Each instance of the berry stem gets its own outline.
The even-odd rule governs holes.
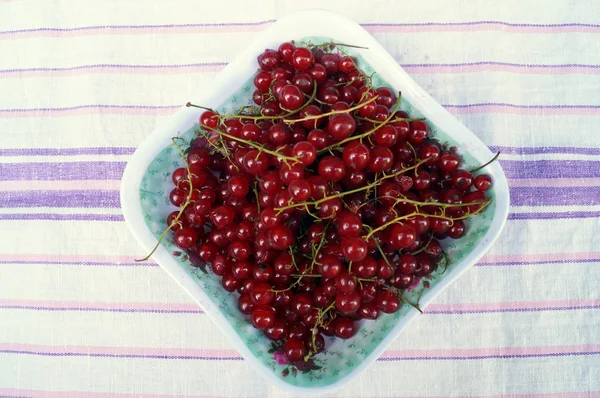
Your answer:
[[[343,192],[338,193],[333,195],[324,197],[321,199],[315,201],[309,202],[294,203],[287,206],[273,209],[280,213],[286,210],[302,206],[310,206],[308,205],[316,206],[328,200],[336,198],[340,198],[344,196],[359,192],[370,189],[375,187],[382,181],[387,179],[392,178],[405,172],[416,168],[427,161],[429,159],[424,159],[411,166],[403,169],[391,174],[387,175],[384,174],[382,177],[367,185],[366,186]]]
[[[252,141],[233,136],[220,130],[212,128],[203,124],[200,124],[201,127],[207,130],[215,132],[220,135],[230,139],[231,140],[237,141],[245,144],[266,153],[282,159],[282,160],[287,161],[300,162],[296,157],[292,157],[280,154],[279,152],[274,151],[264,148],[264,146],[257,144]]]
[[[473,173],[478,171],[484,168],[499,158],[500,152],[497,152],[496,154],[491,160],[484,164],[474,169],[470,170],[470,173]]]
[[[189,179],[191,172],[184,152],[181,148],[177,143],[177,140],[184,140],[180,137],[173,137],[172,141],[178,150],[183,161],[186,167],[188,178],[188,182],[190,185],[190,189],[186,201],[182,205],[178,213],[172,223],[163,231],[158,240],[156,244],[150,253],[145,257],[141,259],[135,259],[136,262],[140,262],[147,261],[154,253],[160,245],[163,240],[166,236],[167,232],[172,229],[175,225],[179,224],[181,216],[189,204],[192,203],[192,195],[194,188],[191,179]]]
[[[372,102],[376,100],[379,96],[374,96],[368,100],[348,109],[342,110],[333,111],[318,115],[307,116],[303,118],[297,119],[284,119],[283,122],[286,123],[293,123],[297,122],[308,121],[318,119],[329,116],[345,113],[349,113],[359,109]]]
[[[425,214],[418,212],[413,212],[409,214],[397,217],[394,219],[378,227],[373,229],[364,238],[369,239],[375,232],[386,229],[389,226],[398,222],[415,216],[422,215],[432,218],[438,218],[453,221],[461,220],[480,213],[492,200],[491,198],[485,201],[481,201],[459,204],[442,204],[434,202],[421,202],[409,200],[398,199],[397,203],[404,202],[425,206],[436,205],[444,208],[449,207],[458,207],[465,206],[482,205],[480,208],[473,212],[468,212],[464,215],[459,217],[448,217],[443,215]]]

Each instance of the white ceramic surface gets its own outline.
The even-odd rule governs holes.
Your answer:
[[[182,104],[190,100],[195,103],[216,107],[223,103],[256,72],[256,56],[266,48],[276,48],[283,41],[312,36],[330,37],[336,42],[349,43],[369,48],[354,50],[370,64],[380,77],[402,93],[405,98],[432,123],[462,145],[458,151],[468,151],[481,165],[492,158],[493,154],[479,139],[418,86],[374,38],[355,22],[329,11],[311,10],[293,14],[280,19],[265,31],[216,77],[210,86],[199,88],[195,98],[181,98]],[[287,382],[258,360],[246,344],[235,331],[220,310],[190,275],[183,271],[177,261],[162,245],[153,255],[153,259],[191,295],[205,311],[220,327],[243,357],[267,379],[277,386],[302,395],[319,394],[336,389],[349,382],[363,371],[380,356],[387,347],[418,313],[415,309],[407,313],[368,356],[346,376],[329,385],[316,387],[294,385]],[[121,202],[126,223],[143,248],[142,252],[149,252],[158,240],[146,225],[140,201],[140,184],[151,162],[163,149],[171,144],[171,137],[188,129],[198,122],[198,109],[183,107],[166,123],[155,130],[143,143],[131,158],[124,173],[121,186]],[[480,259],[493,243],[500,233],[508,216],[509,200],[508,185],[504,174],[497,161],[484,169],[494,180],[495,206],[490,227],[472,252],[464,257],[459,263],[422,297],[420,304],[423,309],[443,290]]]

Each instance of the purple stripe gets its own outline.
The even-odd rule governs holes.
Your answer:
[[[530,261],[531,262],[506,262],[484,263],[479,263],[474,266],[481,267],[485,267],[508,266],[523,266],[527,265],[550,264],[568,264],[589,263],[593,263],[600,262],[600,258],[595,259],[578,259],[556,260]]]
[[[82,180],[91,179],[95,180],[101,177],[106,180],[120,180],[127,162],[107,161],[90,161],[88,162],[43,162],[21,163],[0,163],[0,181],[35,180]],[[501,160],[500,162],[508,179],[516,179],[539,178],[543,179],[552,178],[600,178],[600,161],[543,160],[529,161]]]
[[[107,266],[111,267],[132,266],[158,267],[158,264],[147,262],[119,263],[111,262],[73,262],[51,261],[6,261],[0,259],[0,264],[11,264],[28,265],[32,264],[53,265],[78,266]],[[506,262],[484,263],[479,263],[474,266],[481,267],[512,266],[521,266],[545,264],[568,264],[591,263],[600,262],[600,258],[595,259],[579,259],[557,260],[551,260],[523,262]]]
[[[32,73],[33,72],[64,72],[103,68],[131,70],[153,70],[172,69],[197,68],[219,66],[226,66],[228,62],[204,62],[202,63],[172,64],[145,65],[143,64],[138,65],[124,64],[100,64],[80,65],[68,67],[48,67],[26,68],[17,68],[0,70],[0,74]],[[482,61],[478,62],[458,63],[444,63],[402,64],[403,67],[410,68],[461,68],[473,66],[504,66],[528,69],[554,69],[573,68],[600,69],[600,65],[588,64],[523,64],[503,62],[487,61]]]
[[[44,207],[103,208],[120,208],[119,191],[115,190],[69,190],[67,191],[0,191],[0,208]],[[511,204],[517,206],[549,206],[576,205],[600,205],[600,187],[563,187],[559,188],[537,187],[515,187],[510,190]]]
[[[138,313],[183,314],[204,314],[203,310],[182,310],[160,309],[146,309],[142,308],[122,309],[117,308],[113,309],[105,308],[83,307],[79,308],[73,307],[50,307],[38,306],[16,305],[1,305],[0,309],[9,309],[41,311],[48,311],[52,312],[61,311],[94,312]],[[568,306],[552,307],[530,308],[495,309],[485,310],[425,310],[424,315],[452,315],[475,314],[498,313],[512,313],[533,312],[556,311],[564,311],[585,310],[600,309],[600,305],[590,305],[586,306]]]
[[[515,179],[538,178],[544,179],[553,178],[593,178],[600,177],[600,161],[547,160],[524,161],[508,160],[499,160],[508,179]]]
[[[511,205],[518,206],[542,206],[546,205],[553,206],[576,205],[600,205],[600,187],[563,187],[559,188],[539,187],[515,187],[510,190]]]
[[[26,350],[0,350],[0,353],[15,354],[21,354],[41,356],[66,357],[89,357],[112,358],[133,358],[156,359],[200,360],[215,361],[242,361],[243,357],[223,357],[205,356],[163,355],[126,354],[109,354],[105,353],[99,354],[95,353],[73,352],[58,353],[48,352],[42,352]]]
[[[81,208],[88,208],[92,207],[103,208],[120,208],[120,204],[119,191],[103,190],[73,190],[71,191],[0,191],[0,208],[44,207],[55,207],[64,208],[68,207]]]
[[[67,357],[89,357],[112,358],[133,358],[156,359],[198,360],[213,361],[243,361],[243,357],[217,357],[211,356],[155,355],[133,354],[103,354],[79,352],[66,352],[62,353],[46,352],[42,352],[27,350],[0,350],[0,353],[33,355],[40,356]],[[386,362],[399,361],[432,360],[472,360],[495,359],[518,359],[522,358],[555,357],[587,356],[600,354],[600,351],[591,351],[589,352],[570,352],[530,354],[504,354],[473,356],[431,356],[409,357],[393,357],[379,358],[378,361]]]
[[[479,310],[444,310],[430,311],[426,309],[424,310],[424,314],[437,315],[453,315],[474,314],[497,313],[512,313],[533,312],[556,311],[583,310],[600,309],[600,305],[592,305],[588,306],[570,306],[554,307],[532,308],[523,308],[501,309]]]
[[[201,27],[233,27],[260,26],[274,23],[274,19],[261,21],[251,22],[202,23],[186,24],[135,25],[102,25],[65,28],[49,27],[9,30],[5,31],[0,31],[0,35],[34,32],[71,32],[95,30],[130,29],[186,28]],[[576,27],[589,28],[600,28],[598,24],[574,23],[548,24],[512,23],[501,21],[469,21],[465,22],[434,22],[412,23],[362,23],[361,26],[366,27],[409,27],[446,26],[450,27],[455,26],[465,26],[492,25],[508,27],[552,28]]]
[[[132,69],[148,69],[152,70],[157,69],[173,69],[180,68],[199,67],[222,66],[226,66],[228,62],[206,62],[204,63],[172,64],[144,65],[112,64],[97,64],[83,65],[68,67],[49,67],[27,68],[10,69],[0,70],[0,74],[11,73],[34,72],[56,72],[73,71],[98,68]]]
[[[135,150],[135,148],[129,147],[84,147],[80,148],[12,148],[0,149],[0,156],[66,156],[89,155],[131,155]]]
[[[543,219],[541,220],[550,219],[568,219],[591,218],[596,218],[600,217],[600,211],[596,211],[594,212],[563,212],[551,213],[553,212],[545,213],[510,213],[508,217],[509,220],[530,220]]]
[[[456,63],[448,63],[436,64],[432,63],[412,64],[400,64],[404,67],[424,68],[447,67],[459,67],[472,66],[487,65],[508,66],[512,67],[549,69],[554,68],[581,68],[600,69],[600,65],[590,64],[524,64],[490,61],[480,61],[478,62]]]
[[[79,221],[111,221],[120,222],[124,221],[123,215],[107,214],[62,214],[40,213],[36,214],[24,213],[12,213],[8,214],[0,214],[0,220],[56,220]]]
[[[158,29],[163,28],[178,28],[201,27],[232,27],[259,26],[269,24],[276,21],[272,19],[270,20],[251,22],[247,22],[209,23],[185,24],[171,24],[149,25],[100,25],[65,28],[47,27],[0,31],[0,35],[20,33],[39,32],[72,32],[94,30],[128,29],[143,29],[154,28]]]
[[[89,214],[63,214],[41,213],[11,213],[9,214],[0,214],[0,220],[51,220],[82,221],[95,221],[118,222],[123,222],[125,218],[121,215]],[[558,219],[600,218],[600,212],[563,212],[537,213],[529,212],[527,213],[509,213],[508,220],[535,220]]]
[[[47,108],[18,108],[0,109],[0,113],[14,113],[37,112],[53,112],[70,111],[84,109],[123,109],[146,110],[151,109],[155,110],[160,109],[178,109],[183,105],[130,105],[108,104],[86,104],[69,107]],[[460,109],[493,106],[500,106],[518,109],[600,109],[600,105],[583,105],[565,104],[543,105],[529,105],[501,103],[490,103],[456,104],[443,104],[444,107]]]
[[[134,308],[130,309],[121,309],[117,308],[113,309],[89,307],[85,308],[63,307],[65,308],[57,307],[29,306],[21,305],[1,305],[0,309],[16,309],[23,310],[46,311],[66,311],[89,312],[105,312],[128,313],[152,313],[169,314],[173,313],[178,314],[204,314],[203,310],[186,310],[154,309],[145,309],[141,308],[137,309]]]
[[[461,104],[444,104],[441,106],[453,108],[458,108],[462,109],[486,106],[500,106],[512,108],[527,109],[600,109],[600,105],[587,105],[565,104],[541,105],[530,105],[518,104],[500,103],[489,102],[485,103]]]
[[[69,107],[47,108],[20,108],[0,109],[0,113],[13,113],[36,112],[53,112],[70,111],[84,109],[123,109],[121,110],[130,109],[138,110],[159,109],[177,109],[182,107],[182,105],[129,105],[107,104],[85,104],[76,106]]]
[[[28,265],[32,264],[51,265],[79,266],[98,266],[121,267],[125,266],[130,267],[158,267],[158,264],[149,262],[134,262],[130,263],[100,262],[73,262],[51,261],[10,261],[0,260],[0,264],[11,264]]]
[[[86,155],[129,155],[133,153],[136,148],[130,147],[84,147],[80,148],[14,148],[0,149],[0,156],[63,156]],[[517,147],[495,146],[488,147],[493,151],[499,151],[505,154],[520,155],[549,154],[572,154],[595,155],[600,155],[600,148],[564,147]]]
[[[572,154],[595,155],[600,155],[600,148],[578,147],[517,147],[495,146],[489,146],[490,149],[495,152],[499,151],[504,154],[523,155],[546,154]]]
[[[0,163],[0,180],[8,181],[23,180],[82,180],[91,179],[95,180],[100,177],[105,180],[120,180],[127,162],[95,161],[88,162],[73,162],[51,163]]]
[[[516,359],[525,358],[548,357],[559,357],[582,356],[599,355],[600,351],[592,351],[590,352],[577,352],[555,353],[533,354],[508,354],[504,355],[502,354],[492,355],[470,356],[466,356],[462,357],[456,356],[445,357],[441,356],[432,356],[410,357],[401,357],[379,358],[378,361],[390,362],[393,361],[406,361],[429,360],[439,360],[443,361],[450,360],[473,360],[496,359]]]

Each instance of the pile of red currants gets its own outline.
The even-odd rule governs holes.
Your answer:
[[[459,239],[468,231],[464,220],[482,211],[491,201],[485,193],[493,183],[488,175],[475,175],[463,168],[456,150],[431,138],[426,122],[399,110],[400,98],[388,87],[373,87],[372,79],[359,70],[353,58],[338,52],[334,44],[302,47],[286,41],[276,50],[266,50],[256,58],[260,69],[254,78],[254,104],[226,116],[209,109],[191,104],[187,105],[205,109],[201,115],[198,135],[184,151],[174,139],[186,166],[173,171],[170,201],[180,209],[168,215],[167,224],[178,247],[202,260],[222,281],[223,290],[239,293],[237,306],[269,339],[280,342],[289,361],[307,361],[325,348],[324,335],[347,339],[356,334],[358,319],[376,319],[383,313],[395,313],[405,301],[403,291],[414,287],[447,259],[439,240],[446,238]]]

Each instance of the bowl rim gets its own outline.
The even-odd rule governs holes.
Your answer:
[[[244,81],[256,71],[255,58],[262,50],[282,41],[281,37],[291,36],[294,29],[305,32],[305,36],[323,36],[337,39],[349,33],[355,37],[355,44],[369,48],[356,51],[367,60],[376,58],[378,66],[371,64],[393,87],[402,86],[404,96],[430,120],[450,135],[467,137],[477,146],[467,150],[479,161],[489,160],[494,155],[487,146],[419,86],[369,33],[354,21],[329,10],[313,9],[296,12],[282,17],[259,35],[247,48],[225,67],[205,90],[194,98],[195,102],[206,104],[221,104],[239,85],[231,84],[243,76]],[[168,251],[161,244],[152,257],[204,310],[221,329],[238,352],[269,381],[278,387],[291,392],[305,395],[315,395],[336,390],[354,379],[376,360],[399,334],[419,313],[415,310],[408,312],[366,359],[346,376],[327,386],[313,387],[303,387],[289,384],[280,379],[257,359],[239,337],[219,309],[192,278],[183,271]],[[198,110],[184,106],[155,130],[143,142],[128,161],[121,181],[120,200],[126,224],[134,237],[147,252],[156,245],[157,239],[146,226],[139,198],[139,190],[144,173],[155,156],[168,145],[174,131],[181,130],[181,126],[190,125],[197,121]],[[481,258],[499,236],[507,220],[509,207],[508,181],[499,163],[494,162],[485,169],[493,178],[496,198],[495,208],[490,227],[475,249],[458,264],[451,274],[440,279],[438,284],[420,301],[423,309]]]

